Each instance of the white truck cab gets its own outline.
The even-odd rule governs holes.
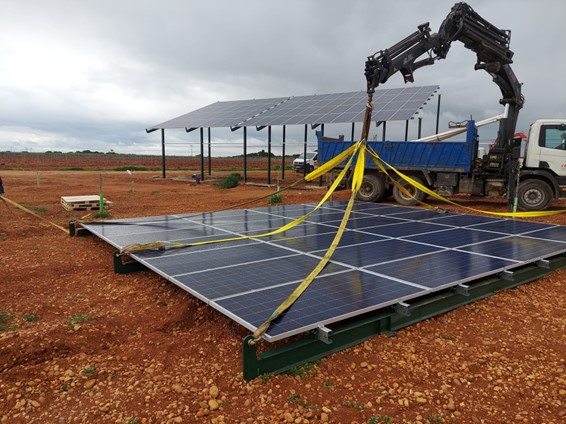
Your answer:
[[[531,168],[546,168],[561,176],[566,176],[566,120],[554,119],[542,119],[534,122],[531,126],[529,133],[525,155],[524,166]]]
[[[523,210],[544,210],[549,205],[553,198],[566,198],[566,119],[540,119],[531,124],[522,166],[520,172],[519,201]]]

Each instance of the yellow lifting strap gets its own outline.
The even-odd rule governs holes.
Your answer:
[[[361,186],[364,172],[365,156],[365,143],[359,141],[353,146],[357,146],[350,158],[347,165],[344,169],[348,168],[357,151],[358,156],[354,170],[352,182],[352,193],[338,229],[330,246],[323,257],[311,272],[280,305],[270,316],[267,320],[260,325],[253,334],[253,339],[248,343],[253,344],[257,342],[269,328],[272,322],[293,305],[295,302],[305,291],[324,268],[330,260],[343,235],[347,223],[358,191]]]
[[[61,226],[43,217],[29,209],[9,199],[4,196],[0,196],[0,199],[5,202],[5,205],[10,204],[17,208],[22,210],[27,213],[32,215],[37,218],[62,231],[66,233],[68,235],[69,231]]]
[[[519,218],[526,218],[550,216],[566,212],[566,210],[537,211],[521,212],[495,212],[478,209],[456,203],[436,193],[412,178],[398,170],[379,157],[376,152],[371,149],[368,149],[369,154],[373,157],[375,162],[379,162],[395,172],[401,178],[411,185],[432,197],[454,206],[480,213],[496,216]]]
[[[369,153],[371,158],[376,165],[390,180],[400,191],[408,197],[412,198],[419,204],[424,207],[432,210],[436,212],[441,210],[441,209],[428,204],[416,198],[408,191],[406,187],[397,180],[391,177],[384,166],[381,159],[373,149],[369,146],[367,146],[368,153]]]
[[[120,250],[120,254],[127,255],[149,250],[166,250],[190,247],[208,244],[228,242],[272,236],[286,231],[300,224],[310,216],[326,202],[341,182],[346,175],[355,152],[358,150],[360,143],[358,142],[319,168],[307,175],[303,180],[311,181],[329,172],[350,156],[350,160],[338,176],[322,199],[310,212],[275,230],[270,232],[256,235],[232,237],[228,238],[211,240],[207,241],[190,243],[183,243],[156,241],[144,244],[134,243],[125,246]]]

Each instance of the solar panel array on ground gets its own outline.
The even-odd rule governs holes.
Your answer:
[[[288,311],[275,321],[264,336],[267,341],[274,341],[391,305],[421,297],[433,292],[476,280],[562,253],[566,251],[566,226],[452,213],[440,214],[427,210],[381,204],[358,202],[355,206],[343,237],[331,261],[306,291]],[[149,251],[133,255],[136,260],[231,318],[251,331],[255,331],[287,297],[322,258],[334,237],[346,206],[346,202],[329,202],[317,211],[305,222],[283,234],[276,236],[163,251]],[[121,248],[131,243],[146,243],[156,241],[194,242],[244,235],[256,235],[276,229],[311,210],[314,205],[287,205],[252,209],[119,220],[82,225],[117,248]]]

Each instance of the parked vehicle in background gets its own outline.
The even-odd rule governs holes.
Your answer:
[[[300,156],[293,161],[293,168],[295,172],[304,172],[305,162],[306,164],[306,172],[311,172],[317,167],[318,163],[318,152],[306,152],[306,162],[305,159],[305,154],[301,152]]]

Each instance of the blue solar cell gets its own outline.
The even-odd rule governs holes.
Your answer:
[[[404,211],[397,213],[393,213],[389,214],[389,216],[402,219],[409,220],[421,220],[434,217],[439,214],[435,212],[430,210],[413,210],[411,211]]]
[[[212,300],[219,299],[241,293],[245,293],[276,286],[294,281],[299,283],[307,276],[318,263],[319,259],[303,255],[296,255],[249,263],[243,266],[239,264],[228,267],[224,267],[181,275],[175,278],[180,284],[197,293],[204,298]],[[323,270],[321,275],[344,271],[347,268],[330,262]]]
[[[136,227],[130,225],[119,227],[115,225],[90,227],[93,232],[117,247],[123,247],[132,243],[150,243],[156,241],[173,241],[177,242],[190,241],[200,241],[208,239],[216,239],[231,236],[231,234],[221,230],[208,227],[198,226],[190,226],[186,223],[187,227],[183,229],[168,229],[151,226]]]
[[[494,222],[494,218],[484,216],[474,215],[453,214],[438,214],[428,219],[428,221],[446,225],[451,225],[459,227],[464,227],[484,223]]]
[[[275,240],[279,240],[283,237],[301,237],[320,234],[328,233],[337,231],[332,227],[312,223],[304,222],[292,228],[276,235],[265,238],[263,239],[268,241]]]
[[[527,235],[530,237],[540,238],[544,239],[557,241],[562,242],[566,242],[566,226],[556,226],[542,230],[531,232]]]
[[[534,222],[523,221],[506,219],[507,220],[499,220],[495,222],[475,225],[474,228],[483,230],[503,233],[516,235],[538,230],[544,229],[548,227],[548,225]]]
[[[516,264],[516,262],[490,257],[465,253],[458,251],[446,250],[438,252],[379,265],[371,266],[367,269],[391,278],[395,278],[437,290],[442,288],[469,281],[487,275],[498,272]]]
[[[243,246],[226,246],[213,250],[209,250],[196,252],[186,251],[188,252],[177,251],[178,255],[172,255],[148,259],[147,262],[154,268],[160,269],[165,273],[174,277],[186,273],[218,267],[241,264],[294,254],[291,251],[262,243],[259,244],[251,244]]]
[[[340,222],[344,214],[344,211],[338,211],[320,210],[311,215],[307,220],[310,222],[320,222],[325,223]],[[359,214],[353,211],[350,215],[350,219],[358,219],[364,217],[368,217],[366,215]]]
[[[358,230],[363,229],[369,227],[373,227],[377,225],[386,225],[390,224],[399,223],[400,220],[392,218],[377,216],[367,216],[363,218],[354,218],[349,220],[346,226],[346,228]],[[330,221],[325,224],[336,227],[340,227],[340,221],[336,220],[337,221]]]
[[[400,216],[405,213],[410,213],[415,212],[414,208],[403,207],[397,206],[387,206],[376,204],[375,203],[373,207],[361,208],[358,211],[361,213],[369,213],[367,214],[386,216],[388,217],[395,216],[395,217]]]
[[[528,262],[566,251],[566,244],[557,242],[526,237],[513,236],[461,248],[468,251],[484,255],[488,255],[496,257],[505,258],[523,262]]]
[[[394,224],[368,228],[362,230],[365,232],[370,232],[373,234],[392,237],[403,237],[416,234],[440,231],[447,229],[449,227],[421,222],[402,222]]]
[[[287,237],[279,237],[271,242],[278,246],[283,246],[303,252],[311,252],[324,249],[327,250],[335,237],[336,233],[335,231],[331,233],[320,234],[303,237],[295,237],[291,238]],[[366,243],[383,240],[383,237],[351,231],[345,231],[340,241],[339,246],[346,246],[354,244]]]
[[[277,229],[293,221],[290,219],[269,216],[265,215],[264,219],[244,221],[242,222],[220,222],[208,225],[214,225],[214,228],[227,231],[245,234],[251,233],[255,233],[257,234],[267,232],[274,229]]]
[[[503,237],[506,237],[502,234],[461,228],[452,228],[452,229],[431,233],[417,235],[405,238],[408,240],[444,247],[449,248],[454,248],[471,244],[474,244]]]
[[[170,256],[176,256],[183,254],[206,251],[209,250],[216,250],[223,247],[235,247],[250,244],[256,244],[260,242],[253,239],[245,239],[241,240],[233,241],[225,243],[216,243],[206,244],[178,249],[172,248],[165,250],[155,250],[143,251],[135,254],[135,258],[143,261],[152,258],[158,258]],[[175,243],[195,243],[222,239],[218,235],[202,238],[183,239],[175,241]],[[224,234],[224,237],[233,237],[233,234]]]
[[[406,298],[425,292],[423,289],[400,283],[381,277],[353,270],[348,272],[319,277],[314,282],[283,317],[275,321],[269,330],[269,337],[277,339],[277,336],[297,334],[321,324],[327,324],[375,309],[377,305],[383,305],[395,303]],[[250,330],[257,328],[279,305],[295,289],[294,284],[279,287],[224,299],[214,302],[221,308],[234,313],[241,317]]]
[[[337,248],[331,260],[355,267],[364,267],[378,263],[396,260],[403,258],[421,255],[440,250],[438,247],[423,245],[400,240],[391,239],[373,243],[360,245],[356,245]],[[322,258],[324,251],[317,252]]]

